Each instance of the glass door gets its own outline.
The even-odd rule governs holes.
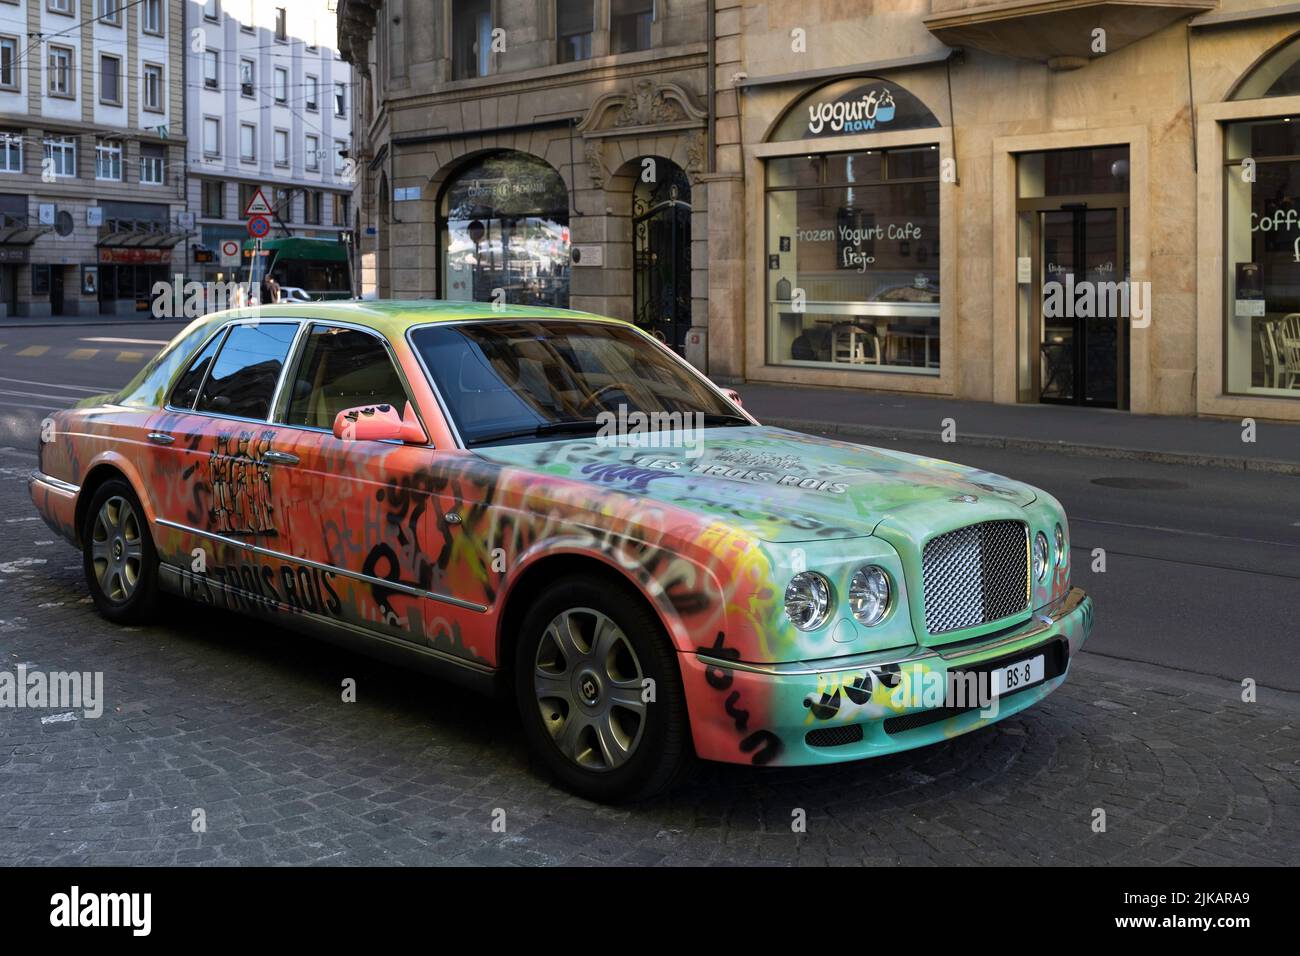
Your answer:
[[[1128,305],[1124,226],[1126,221],[1119,208],[1088,209],[1083,202],[1039,212],[1039,285],[1040,289],[1039,398],[1042,402],[1116,408],[1127,407],[1127,340]]]

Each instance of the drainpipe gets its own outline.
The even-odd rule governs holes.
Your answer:
[[[716,0],[707,0],[706,7],[707,41],[707,66],[706,89],[707,108],[706,131],[706,171],[711,173],[716,171],[715,155],[716,135],[716,27],[715,19],[716,11]]]

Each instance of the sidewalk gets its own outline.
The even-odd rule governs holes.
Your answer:
[[[1300,475],[1300,426],[1258,421],[1254,443],[1243,442],[1241,421],[1183,417],[1135,415],[1118,411],[1035,404],[1005,405],[974,401],[844,389],[797,387],[750,383],[736,386],[748,411],[765,424],[852,440],[893,439],[940,442],[944,419],[954,419],[957,444],[1027,449],[1087,456],[1142,460],[1174,464],[1245,469]]]

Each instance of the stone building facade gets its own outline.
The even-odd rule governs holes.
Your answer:
[[[1155,413],[1300,420],[1300,135],[1300,5],[1244,0],[1151,0],[1138,6],[1106,0],[894,0],[865,3],[716,0],[707,3],[533,0],[433,4],[434,16],[413,16],[407,0],[345,0],[340,5],[340,48],[363,76],[355,139],[363,171],[357,211],[365,274],[382,295],[547,301],[630,318],[655,329],[720,382],[762,381],[910,392],[1004,402],[1051,402]],[[674,208],[689,189],[689,250],[690,302],[688,328],[664,322],[665,306],[638,291],[667,283],[665,229],[641,242],[644,210]],[[546,163],[567,195],[567,272],[555,194],[543,205],[509,202],[541,167],[509,160],[506,149]],[[665,160],[657,192],[637,177],[645,159]],[[624,53],[630,31],[643,48]]]
[[[148,308],[150,285],[184,260],[185,216],[182,46],[184,21],[182,0],[5,0],[0,3],[0,317],[98,313],[120,314]]]

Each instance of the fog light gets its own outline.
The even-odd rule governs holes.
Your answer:
[[[787,615],[796,628],[807,631],[819,628],[826,622],[830,608],[830,585],[826,578],[815,572],[804,571],[794,576],[787,586],[784,596],[784,607]]]
[[[890,580],[886,571],[878,566],[869,566],[858,570],[852,577],[849,592],[849,603],[853,616],[861,623],[868,626],[874,626],[883,619],[889,607],[890,595]]]

